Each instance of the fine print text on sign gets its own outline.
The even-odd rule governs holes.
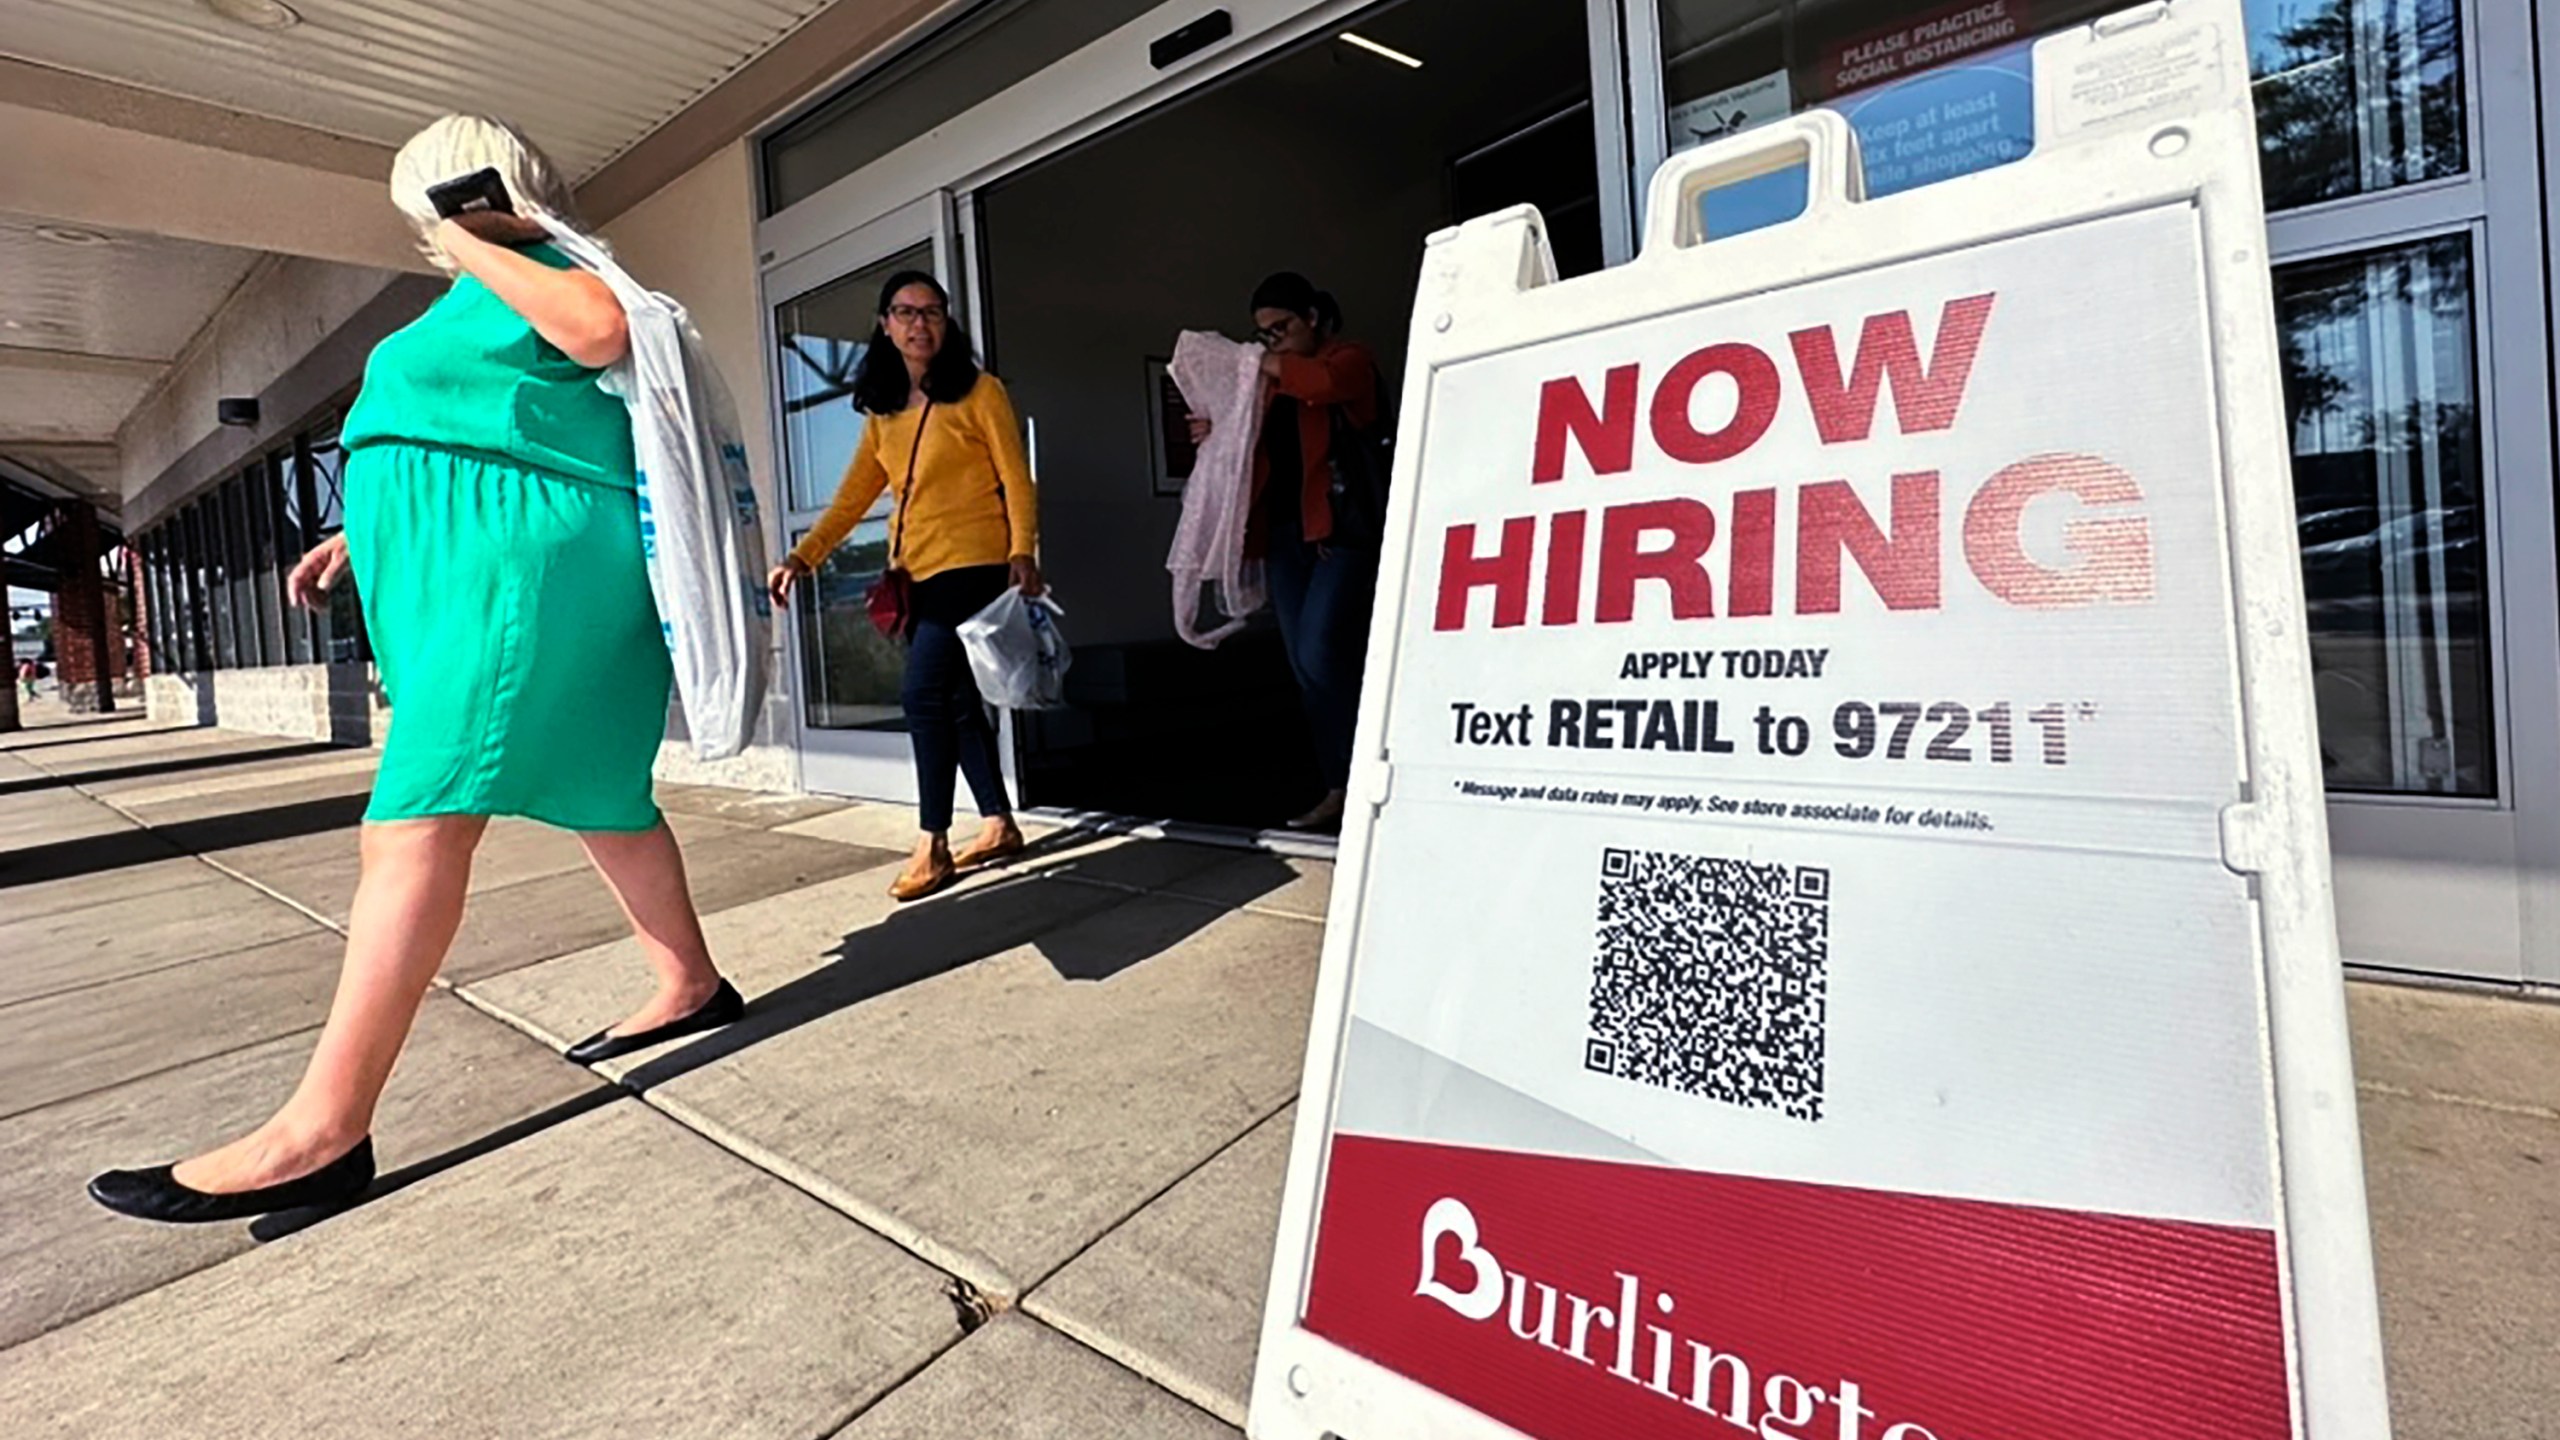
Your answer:
[[[2217,821],[2244,773],[2198,222],[2168,205],[1469,360],[1436,373],[1386,735],[1396,794],[1377,822],[1362,921],[1305,1328],[1532,1435],[2142,1440],[2175,1433],[2271,1440],[2291,1434],[2272,1139],[2247,883],[2223,864]]]

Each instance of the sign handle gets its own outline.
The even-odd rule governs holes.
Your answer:
[[[1699,199],[1707,192],[1800,166],[1808,170],[1805,218],[1821,216],[1863,200],[1863,178],[1855,132],[1844,117],[1829,109],[1814,109],[1679,154],[1664,163],[1650,183],[1642,254],[1648,259],[1707,241]]]

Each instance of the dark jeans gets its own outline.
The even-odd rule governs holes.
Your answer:
[[[975,566],[940,573],[914,583],[912,613],[914,618],[903,675],[902,700],[917,771],[921,830],[934,834],[949,830],[952,821],[956,775],[965,774],[980,814],[989,817],[1009,815],[1012,809],[998,765],[996,734],[970,668],[956,627],[1004,592],[1010,582],[1008,566]]]
[[[1363,666],[1379,560],[1375,554],[1310,545],[1300,540],[1293,515],[1284,521],[1275,514],[1266,562],[1268,587],[1285,649],[1313,735],[1324,783],[1333,790],[1346,787],[1354,744]]]

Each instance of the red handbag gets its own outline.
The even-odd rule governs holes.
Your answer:
[[[912,627],[912,579],[901,563],[903,531],[915,480],[917,461],[934,402],[928,397],[918,428],[903,489],[894,499],[893,533],[888,567],[866,596],[866,610],[876,629],[886,638],[903,642]]]

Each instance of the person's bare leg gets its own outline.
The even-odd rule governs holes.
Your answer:
[[[175,1167],[177,1182],[206,1193],[225,1194],[277,1184],[308,1174],[343,1155],[370,1132],[376,1105],[413,1024],[420,1003],[458,931],[467,894],[472,856],[487,823],[483,817],[437,817],[364,826],[362,836],[362,874],[351,912],[347,950],[330,1014],[296,1091],[273,1117],[247,1136]]]
[[[647,1003],[610,1032],[619,1035],[651,1029],[695,1013],[716,994],[721,978],[711,958],[690,891],[680,848],[670,829],[663,823],[650,831],[633,833],[591,832],[580,835],[590,859],[618,900],[656,976],[656,990]]]

